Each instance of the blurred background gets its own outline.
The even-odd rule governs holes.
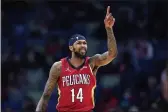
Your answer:
[[[149,110],[152,112],[158,108],[158,103],[161,96],[161,92],[160,79],[166,67],[166,60],[168,56],[168,38],[168,14],[167,1],[152,0],[154,1],[140,0],[110,1],[106,2],[99,0],[90,0],[64,1],[60,2],[53,0],[49,2],[46,0],[41,1],[37,0],[32,1],[22,0],[22,2],[18,2],[6,0],[2,1],[2,8],[1,12],[2,22],[2,29],[1,42],[2,48],[1,52],[2,80],[2,92],[1,96],[2,102],[2,112],[34,112],[37,104],[42,94],[49,72],[50,68],[55,61],[58,61],[62,58],[69,55],[68,42],[68,38],[75,33],[79,33],[85,36],[88,42],[88,56],[91,56],[97,53],[104,53],[107,49],[107,39],[103,21],[105,16],[107,6],[110,5],[112,13],[116,20],[114,31],[117,42],[118,50],[118,57],[108,65],[100,68],[97,74],[97,87],[95,92],[96,102],[95,112],[149,112]],[[48,107],[48,112],[54,112],[56,111],[55,107],[57,103],[57,89],[55,89],[50,99]]]

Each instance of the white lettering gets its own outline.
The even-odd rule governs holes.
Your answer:
[[[69,76],[66,76],[66,85],[69,86]]]
[[[70,86],[73,85],[73,81],[71,75],[70,78]]]
[[[79,76],[78,75],[74,75],[76,76],[76,84],[79,84]],[[78,78],[77,79],[77,77],[78,77]]]
[[[90,75],[87,75],[87,83],[89,86],[90,82]]]
[[[83,84],[83,79],[81,74],[79,74],[79,78],[80,76],[79,80],[79,84]]]
[[[63,88],[65,86],[69,86],[81,84],[83,84],[87,85],[85,84],[89,85],[90,83],[90,75],[86,74],[76,74],[68,76],[63,76],[62,79]]]
[[[87,79],[86,74],[83,74],[84,85],[85,84],[87,84]]]
[[[73,77],[73,84],[76,85],[76,78],[74,74]]]
[[[62,77],[63,87],[64,87],[66,81],[65,77]]]

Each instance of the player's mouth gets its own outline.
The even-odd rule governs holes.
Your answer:
[[[79,52],[85,53],[87,51],[85,50],[87,49],[83,48],[79,50],[81,51]]]

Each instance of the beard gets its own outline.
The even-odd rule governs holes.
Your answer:
[[[73,45],[73,52],[75,57],[81,59],[85,59],[86,58],[87,50],[88,49],[84,48],[85,49],[85,53],[83,52],[82,54],[81,49],[84,49],[82,48],[81,48],[78,50],[77,51]]]
[[[87,51],[85,48],[85,52],[86,50],[85,54],[83,54],[79,51],[80,52],[75,51],[75,47],[74,50],[75,57],[82,59],[84,59],[86,57]]]
[[[82,54],[78,52],[74,52],[75,56],[76,57],[82,59],[84,59],[86,57],[86,53],[84,54]]]

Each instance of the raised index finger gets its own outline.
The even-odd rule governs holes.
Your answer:
[[[110,12],[110,6],[107,7],[106,15],[108,15]]]

